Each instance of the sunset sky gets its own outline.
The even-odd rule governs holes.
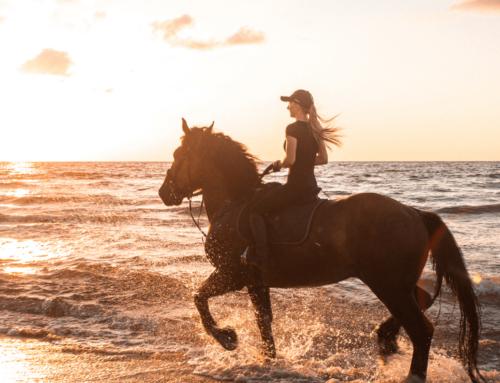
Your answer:
[[[281,159],[285,127],[292,121],[280,96],[290,94],[297,89],[307,89],[312,93],[319,111],[329,116],[341,113],[337,121],[345,128],[345,146],[330,153],[330,160],[349,161],[367,161],[500,160],[500,0],[310,0],[306,1],[260,0],[0,0],[0,161],[167,161],[180,143],[182,116],[191,125],[209,126],[215,120],[215,128],[246,144],[252,152],[264,160]]]

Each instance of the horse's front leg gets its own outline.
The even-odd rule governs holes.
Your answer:
[[[248,293],[254,307],[258,326],[261,334],[263,345],[263,354],[268,358],[276,359],[276,350],[272,332],[272,322],[273,318],[270,298],[269,287],[248,287]]]
[[[194,296],[194,302],[199,312],[201,319],[203,325],[208,334],[212,335],[226,350],[233,350],[237,348],[237,336],[234,330],[230,328],[220,329],[209,311],[208,299],[217,296],[233,291],[239,290],[244,287],[234,281],[231,275],[221,273],[220,271],[216,270],[205,280]]]

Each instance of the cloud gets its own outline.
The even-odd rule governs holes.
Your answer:
[[[232,35],[223,40],[209,39],[205,40],[197,39],[190,37],[180,37],[178,33],[186,28],[194,26],[195,22],[194,18],[187,13],[177,18],[167,20],[163,22],[156,21],[150,24],[153,29],[154,34],[161,32],[165,41],[173,46],[182,47],[194,50],[210,50],[221,47],[226,47],[239,45],[259,44],[265,42],[265,32],[255,30],[248,26],[244,26],[239,29]]]
[[[213,40],[198,40],[190,38],[186,38],[182,39],[174,39],[169,43],[173,46],[183,47],[188,49],[204,51],[202,50],[211,50],[221,45],[221,43],[212,39]]]
[[[110,88],[106,90],[105,89],[105,93],[110,93],[114,91],[114,89]]]
[[[226,45],[235,45],[256,44],[263,43],[265,40],[265,36],[264,32],[254,30],[248,26],[242,26],[236,33],[226,39]]]
[[[49,48],[45,49],[33,59],[26,62],[19,68],[20,71],[25,73],[44,74],[56,75],[68,77],[72,74],[67,73],[70,66],[74,65],[67,52],[57,51]]]
[[[167,41],[174,36],[183,29],[189,26],[194,25],[194,20],[189,14],[185,14],[177,18],[167,20],[161,23],[160,24],[157,20],[149,25],[153,27],[153,33],[156,33],[160,31],[163,32],[163,37],[165,41]]]
[[[2,24],[6,19],[6,18],[0,15],[0,24]]]
[[[102,11],[104,12],[95,12],[93,16],[94,20],[103,21],[106,17],[107,16],[106,12]]]
[[[450,9],[453,10],[474,11],[484,13],[491,13],[500,14],[500,0],[466,0],[451,6]]]

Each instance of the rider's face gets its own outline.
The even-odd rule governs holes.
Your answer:
[[[288,109],[290,113],[290,117],[295,118],[297,115],[297,113],[300,108],[299,104],[296,103],[296,102],[290,101],[287,108]]]

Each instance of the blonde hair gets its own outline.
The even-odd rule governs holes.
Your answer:
[[[323,142],[330,151],[334,148],[331,146],[336,146],[340,148],[342,145],[342,139],[340,138],[344,136],[339,133],[343,128],[335,126],[334,120],[339,116],[337,115],[329,119],[323,117],[317,113],[314,102],[308,110],[302,107],[302,108],[309,118],[309,125],[312,133],[315,139],[318,143]]]

